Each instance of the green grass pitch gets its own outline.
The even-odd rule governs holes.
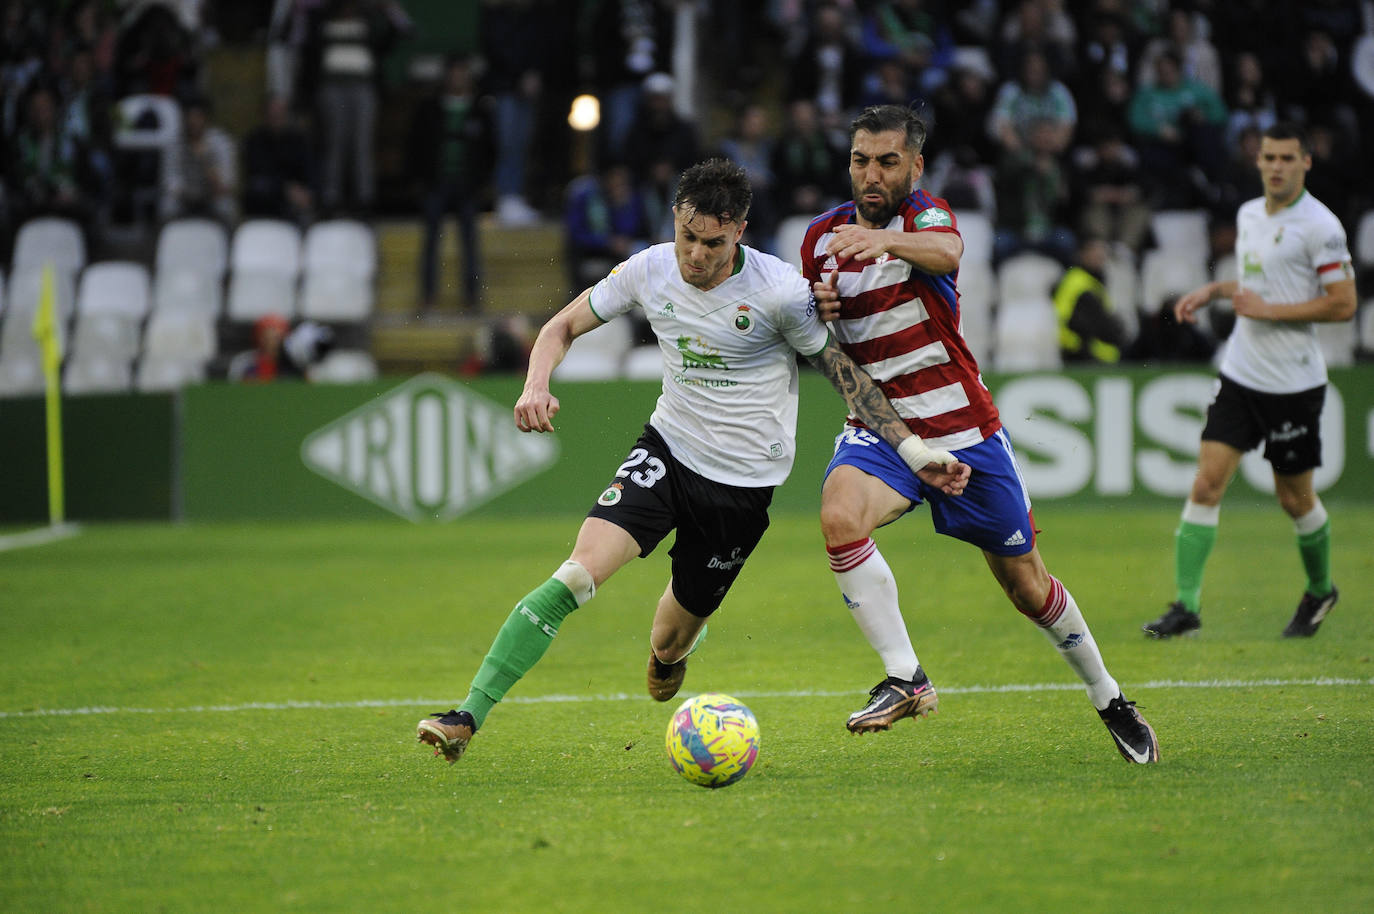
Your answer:
[[[715,792],[691,786],[670,770],[662,744],[671,710],[642,692],[651,607],[668,579],[666,549],[625,569],[569,620],[541,664],[497,707],[461,762],[449,767],[415,742],[415,721],[457,703],[508,609],[566,556],[580,518],[471,518],[440,528],[388,523],[213,526],[95,525],[64,541],[0,553],[0,907],[4,911],[791,911],[1374,911],[1374,506],[1332,504],[1340,602],[1314,640],[1281,640],[1303,580],[1290,524],[1274,506],[1227,505],[1204,592],[1204,628],[1195,638],[1149,643],[1138,629],[1170,600],[1175,510],[1067,510],[1045,502],[1037,512],[1045,561],[1076,595],[1114,674],[1159,732],[1161,764],[1127,766],[1049,642],[1009,607],[974,549],[934,535],[923,511],[879,533],[898,578],[915,644],[942,697],[939,715],[866,737],[849,736],[842,723],[883,673],[836,594],[813,515],[779,515],[691,661],[685,690],[731,692],[756,711],[763,737],[758,765],[739,784]]]

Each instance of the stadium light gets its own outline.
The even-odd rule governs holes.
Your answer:
[[[585,132],[593,130],[598,126],[600,119],[600,101],[595,95],[584,94],[576,97],[572,102],[568,118],[569,125],[575,130]]]

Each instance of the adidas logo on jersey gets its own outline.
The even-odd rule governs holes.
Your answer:
[[[1004,541],[1004,546],[1015,546],[1024,545],[1026,541],[1025,537],[1019,528],[1015,533]]]

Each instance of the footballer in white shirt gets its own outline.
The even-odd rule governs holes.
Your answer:
[[[1308,142],[1300,126],[1281,122],[1264,131],[1257,161],[1265,196],[1244,203],[1237,212],[1237,279],[1206,284],[1179,299],[1174,310],[1180,321],[1195,321],[1197,311],[1215,298],[1231,299],[1237,318],[1219,364],[1219,384],[1202,430],[1198,469],[1175,536],[1176,599],[1161,617],[1142,626],[1148,636],[1163,638],[1190,633],[1200,627],[1200,594],[1204,568],[1216,538],[1220,503],[1244,453],[1263,443],[1265,457],[1271,464],[1279,504],[1292,521],[1307,581],[1296,611],[1282,634],[1286,637],[1310,637],[1339,598],[1331,577],[1331,524],[1312,482],[1321,455],[1320,421],[1328,375],[1313,324],[1351,320],[1357,308],[1357,293],[1345,231],[1333,213],[1305,189],[1305,176],[1313,165]]]
[[[416,735],[451,762],[458,760],[493,706],[541,658],[565,617],[586,602],[613,573],[636,557],[648,556],[668,533],[677,531],[670,554],[672,574],[654,614],[646,676],[649,695],[662,702],[674,697],[684,679],[687,658],[769,523],[767,512],[774,488],[788,476],[794,457],[797,408],[797,353],[805,356],[844,398],[850,410],[897,450],[923,481],[950,495],[962,494],[971,470],[946,450],[928,447],[907,426],[872,379],[843,352],[819,318],[811,288],[794,267],[741,243],[751,198],[747,175],[737,164],[717,158],[686,169],[675,192],[675,239],[635,254],[547,321],[533,345],[523,392],[513,410],[520,431],[551,433],[561,404],[550,388],[551,376],[575,338],[632,309],[640,309],[655,332],[664,361],[662,393],[644,431],[614,472],[582,525],[570,557],[544,583],[519,600],[498,633],[461,706],[420,720]]]

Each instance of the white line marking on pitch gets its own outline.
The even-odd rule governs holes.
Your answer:
[[[451,699],[378,699],[335,702],[307,701],[261,702],[164,708],[116,707],[95,706],[87,707],[0,711],[0,719],[127,714],[163,714],[298,710],[334,710],[407,707],[437,707],[452,703]],[[1374,686],[1374,678],[1348,678],[1320,677],[1304,679],[1218,679],[1194,681],[1159,680],[1142,683],[1131,689],[1177,689],[1360,686]],[[988,694],[999,693],[1077,691],[1083,688],[1082,684],[1065,682],[997,685],[941,686],[940,694]],[[512,704],[584,703],[615,701],[649,701],[648,697],[640,694],[614,693],[595,695],[551,695],[507,698],[504,702]],[[855,691],[792,690],[788,691],[738,691],[733,693],[738,698],[823,698],[853,696]]]
[[[0,536],[0,552],[41,545],[54,542],[74,536],[80,532],[81,528],[78,524],[65,523],[14,534]]]

